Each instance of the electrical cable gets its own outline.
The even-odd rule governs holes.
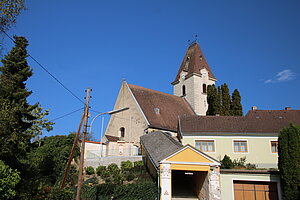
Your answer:
[[[41,64],[32,56],[28,53],[28,56],[35,62],[47,73],[56,81],[65,89],[74,97],[82,103],[85,104],[85,102],[83,101],[69,89],[60,81],[53,75]],[[3,29],[2,31],[8,38],[14,42],[14,39],[7,34]]]
[[[83,109],[85,109],[83,108],[85,107],[81,108],[66,114],[51,120],[49,121],[52,122],[53,122],[57,120],[65,117],[77,112]]]

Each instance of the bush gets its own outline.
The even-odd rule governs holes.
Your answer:
[[[90,175],[95,174],[95,171],[93,167],[89,166],[90,167],[86,167],[85,170],[87,175]]]
[[[245,167],[246,157],[246,156],[238,159],[234,159],[233,163],[235,167],[240,168],[244,168]]]
[[[223,159],[221,161],[221,168],[224,169],[231,169],[235,166],[234,165],[232,161],[229,156],[225,155]]]
[[[96,174],[99,176],[101,176],[101,173],[106,170],[106,166],[98,166],[96,169]]]
[[[74,199],[75,197],[76,191],[71,189],[72,188],[66,188],[62,190],[58,187],[53,187],[50,194],[50,198],[48,199],[53,200],[67,200]]]
[[[143,167],[144,165],[143,161],[135,161],[134,163],[134,167]]]
[[[83,184],[86,185],[93,185],[98,184],[98,180],[95,176],[91,178],[86,180]]]
[[[114,172],[119,170],[119,168],[117,164],[113,163],[109,165],[108,164],[108,169],[110,172]]]
[[[122,171],[127,171],[133,168],[133,163],[130,161],[129,160],[121,162],[121,167]]]
[[[16,185],[20,180],[19,172],[16,170],[12,169],[7,165],[5,165],[3,161],[0,160],[0,199],[2,200],[9,199],[13,198],[16,194],[15,187]]]

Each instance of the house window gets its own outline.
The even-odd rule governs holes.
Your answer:
[[[185,96],[186,94],[186,88],[184,84],[182,87],[182,96]]]
[[[126,128],[122,127],[120,129],[120,137],[123,138],[125,137],[125,129]]]
[[[214,140],[197,140],[195,143],[195,147],[201,151],[206,152],[215,152],[215,147]]]
[[[271,149],[272,153],[278,153],[278,141],[271,141]]]
[[[234,152],[248,152],[247,143],[247,141],[234,141]]]
[[[207,89],[206,84],[203,84],[203,93],[207,93]]]

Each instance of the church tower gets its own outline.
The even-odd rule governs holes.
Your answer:
[[[193,42],[188,48],[178,72],[175,79],[172,83],[174,91],[174,95],[179,96],[186,99],[194,110],[197,115],[205,115],[208,108],[207,99],[207,86],[210,85],[215,84],[216,80],[217,80],[214,76],[210,68],[207,63],[205,58],[197,42]]]

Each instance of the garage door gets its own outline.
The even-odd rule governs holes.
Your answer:
[[[234,181],[234,194],[235,200],[278,200],[277,182],[263,182],[243,181]]]

